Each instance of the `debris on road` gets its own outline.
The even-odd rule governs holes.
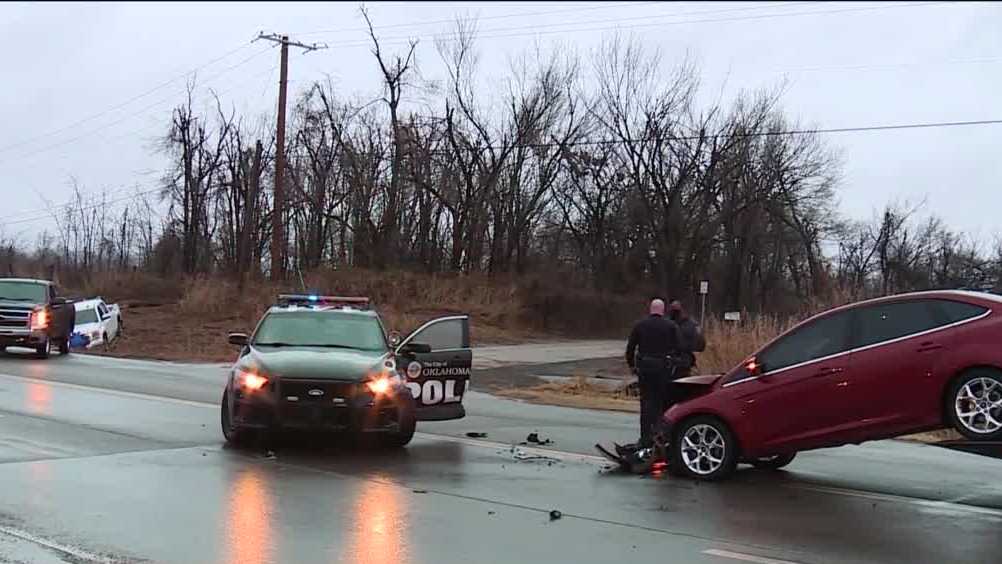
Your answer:
[[[427,494],[428,492],[427,490],[419,489],[415,489],[411,491],[414,493],[421,494]]]
[[[270,451],[267,451],[264,457],[264,458],[268,460],[272,460],[277,459],[277,455],[274,451],[268,450]]]
[[[520,462],[538,462],[545,463],[549,466],[562,462],[556,458],[528,453],[524,450],[513,445],[507,452],[513,460]]]
[[[562,518],[562,514],[560,511],[556,510],[551,510],[549,514],[550,521],[554,521]]]
[[[494,511],[488,511],[488,515],[494,515],[497,513]]]
[[[528,435],[526,439],[526,443],[530,444],[543,445],[548,445],[553,444],[553,441],[549,439],[540,439],[537,432],[533,432]]]
[[[470,438],[487,438],[488,434],[484,432],[468,432],[467,431],[466,436]]]

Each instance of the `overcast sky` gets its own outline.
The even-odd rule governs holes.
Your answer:
[[[71,176],[92,192],[124,193],[122,188],[154,189],[165,167],[163,157],[153,150],[153,140],[165,132],[171,106],[183,101],[185,74],[197,69],[200,96],[212,89],[246,116],[273,111],[276,103],[278,51],[261,42],[249,42],[259,31],[288,33],[298,40],[328,42],[330,49],[290,57],[290,89],[294,90],[328,73],[343,92],[372,97],[380,86],[356,3],[21,3],[0,3],[0,51],[5,52],[0,113],[0,233],[32,243],[40,230],[53,227],[43,213],[47,202],[61,204],[69,200]],[[666,67],[689,53],[699,61],[704,100],[731,99],[738,92],[788,82],[783,106],[792,117],[821,128],[1002,119],[1002,6],[990,3],[908,2],[889,3],[503,2],[367,3],[378,32],[394,50],[405,37],[419,38],[418,57],[424,77],[442,76],[432,36],[449,30],[448,21],[462,14],[479,18],[482,73],[503,75],[509,57],[538,43],[562,42],[584,53],[619,28],[664,51]],[[839,195],[844,214],[865,220],[889,200],[922,202],[954,227],[986,241],[1002,231],[996,219],[1002,206],[1000,186],[1002,125],[827,135],[842,150],[845,167]]]

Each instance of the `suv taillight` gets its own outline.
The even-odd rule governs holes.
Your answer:
[[[41,330],[46,329],[49,325],[50,319],[50,315],[47,309],[40,309],[32,312],[30,316],[30,320],[29,324],[31,330]]]

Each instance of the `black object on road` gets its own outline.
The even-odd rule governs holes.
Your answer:
[[[467,431],[466,436],[470,438],[487,438],[488,434],[484,432],[468,432]]]
[[[554,521],[559,519],[562,517],[562,513],[560,511],[556,510],[551,510],[549,514],[550,520],[550,521]]]
[[[553,443],[553,441],[549,439],[545,439],[541,440],[536,432],[532,432],[527,436],[526,441],[528,443],[540,445],[548,445]]]

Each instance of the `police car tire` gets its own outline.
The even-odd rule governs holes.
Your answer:
[[[231,445],[240,447],[249,445],[254,440],[254,434],[253,430],[233,428],[230,422],[230,416],[228,402],[228,391],[224,391],[221,403],[221,426],[223,435],[226,442]]]
[[[386,435],[382,438],[382,445],[389,448],[400,448],[405,446],[410,443],[415,433],[416,425],[416,417],[414,399],[407,394],[398,401],[398,417],[399,431]]]

